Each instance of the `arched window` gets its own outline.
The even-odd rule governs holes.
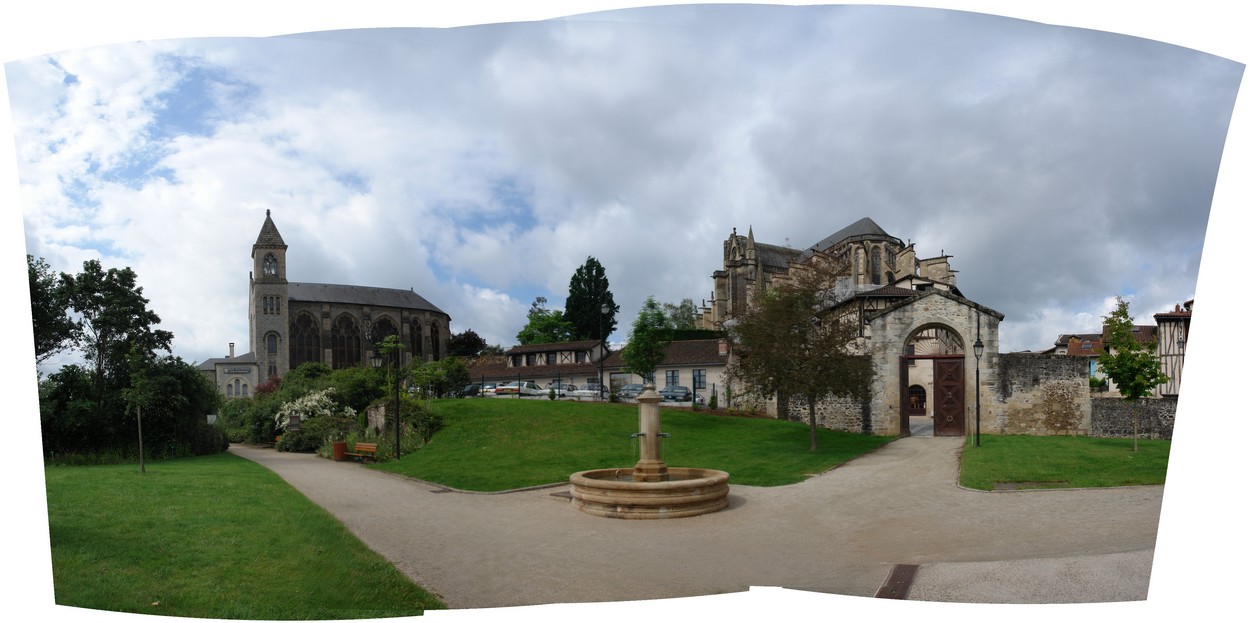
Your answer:
[[[275,256],[271,252],[264,257],[262,264],[262,275],[270,277],[278,277],[278,262]]]
[[[871,283],[879,285],[882,283],[882,258],[881,249],[878,247],[873,247],[871,254]]]
[[[370,338],[373,348],[378,348],[378,345],[390,336],[398,336],[398,330],[395,324],[387,317],[382,317],[374,322],[370,334]],[[388,366],[396,362],[400,353],[392,351],[386,355]]]
[[[362,361],[361,348],[361,332],[359,326],[353,317],[347,314],[343,314],[335,322],[331,329],[332,351],[332,360],[334,369],[359,365]]]
[[[432,359],[437,362],[440,358],[440,330],[437,323],[432,323],[430,331],[431,335],[431,345]]]
[[[306,362],[321,362],[320,330],[315,319],[307,313],[300,313],[290,322],[289,339],[289,355],[290,365],[293,369]]]
[[[272,356],[277,354],[278,350],[278,337],[276,333],[270,333],[266,335],[266,353]]]
[[[423,338],[422,327],[419,321],[413,320],[410,325],[410,351],[414,359],[420,361],[424,354],[422,346],[423,344]]]
[[[226,394],[227,398],[234,398],[234,389],[233,384],[228,383],[226,387]]]
[[[248,388],[247,384],[242,384],[241,389],[242,393],[241,396],[246,397],[248,396]]]

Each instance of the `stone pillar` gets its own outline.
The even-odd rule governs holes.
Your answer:
[[[660,446],[660,412],[659,405],[661,398],[652,384],[647,384],[638,398],[639,410],[640,459],[634,469],[634,480],[641,482],[659,482],[668,480],[668,467],[661,459]]]

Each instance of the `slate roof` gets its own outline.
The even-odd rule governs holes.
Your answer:
[[[288,248],[283,240],[271,218],[269,210],[266,210],[266,218],[256,241],[255,245],[263,247],[275,247]]]
[[[204,371],[214,371],[216,365],[220,363],[227,364],[239,364],[248,365],[256,363],[255,353],[250,352],[234,357],[211,358],[206,360],[198,365],[197,369]]]
[[[856,237],[883,238],[895,240],[901,245],[901,241],[887,233],[869,217],[864,217],[813,245],[811,249],[817,251],[824,251],[848,239]]]
[[[288,284],[288,298],[292,301],[327,303],[345,303],[349,304],[424,310],[446,313],[410,289],[406,290],[360,286],[293,282]]]

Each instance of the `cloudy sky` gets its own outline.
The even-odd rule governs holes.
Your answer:
[[[1009,14],[1031,21],[922,9],[700,7],[563,17],[624,2],[463,3],[434,10],[378,0],[300,3],[299,10],[246,0],[170,8],[157,0],[54,1],[11,8],[0,23],[0,136],[14,136],[16,150],[0,148],[4,284],[22,293],[26,250],[69,272],[95,256],[110,266],[133,266],[183,358],[200,361],[245,338],[248,250],[269,208],[289,243],[292,279],[415,288],[452,314],[454,330],[472,328],[497,343],[510,344],[534,295],[561,302],[571,273],[590,254],[604,262],[626,326],[648,293],[669,301],[706,296],[728,232],[753,227],[759,241],[805,247],[865,214],[927,255],[950,252],[966,295],[1005,314],[1003,349],[1040,349],[1062,332],[1096,329],[1109,297],[1128,293],[1139,317],[1199,295],[1148,603],[1108,605],[1143,618],[1194,612],[1193,594],[1232,608],[1236,593],[1212,594],[1200,569],[1220,569],[1247,547],[1235,477],[1244,467],[1236,436],[1208,434],[1238,425],[1228,388],[1243,381],[1224,336],[1241,328],[1239,278],[1250,150],[1244,111],[1235,117],[1212,207],[1212,187],[1231,108],[1250,49],[1235,5],[1216,0],[1179,3],[944,0],[905,3]],[[27,557],[3,577],[22,607],[46,610],[52,599],[46,520],[23,512],[5,545]],[[16,393],[8,430],[13,439],[37,439],[36,405],[30,356],[5,358],[5,379],[30,378],[29,391]],[[25,443],[5,484],[19,508],[44,504],[36,450]],[[799,598],[768,593],[757,607],[773,615]],[[437,27],[297,36],[289,34],[377,26]],[[842,612],[869,612],[867,600],[825,598]],[[29,322],[20,296],[5,318],[19,326]],[[1020,620],[1052,619],[1048,610],[1012,609]],[[965,609],[966,621],[998,612]]]
[[[602,261],[621,311],[615,340],[623,340],[642,300],[710,299],[711,273],[721,267],[722,243],[734,228],[770,243],[804,248],[865,215],[917,248],[921,258],[951,253],[964,295],[1005,314],[1003,351],[1045,348],[1062,332],[1096,331],[1112,297],[1126,294],[1140,320],[1193,297],[1216,174],[1243,65],[1217,56],[1130,36],[940,9],[845,6],[676,6],[447,29],[407,28],[342,30],[259,38],[193,38],[99,45],[14,60],[6,64],[26,248],[59,270],[75,272],[86,258],[133,268],[183,359],[201,361],[246,341],[249,253],[268,209],[287,243],[290,280],[414,289],[451,315],[453,332],[471,328],[494,344],[512,345],[535,296],[561,308],[572,272],[590,255]]]

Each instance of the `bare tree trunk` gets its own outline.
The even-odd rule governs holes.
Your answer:
[[[141,473],[145,473],[144,453],[143,448],[142,426],[141,407],[140,405],[136,405],[138,426],[139,448],[139,460]]]
[[[817,431],[815,409],[815,399],[809,396],[809,423],[810,445],[810,451],[817,451]]]

